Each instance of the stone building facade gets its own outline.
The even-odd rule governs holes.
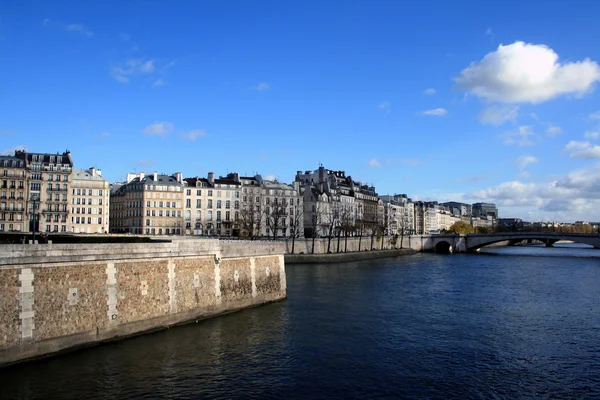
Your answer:
[[[73,163],[69,150],[61,154],[39,153],[33,153],[17,151],[14,156],[26,162],[28,186],[28,202],[27,211],[29,223],[29,231],[35,230],[50,233],[67,232],[69,208],[68,200],[73,172]]]
[[[183,231],[183,204],[184,200],[182,174],[178,173],[170,175],[155,173],[147,176],[143,173],[137,174],[128,174],[127,181],[114,187],[110,199],[110,233],[128,233],[144,235],[181,235]]]
[[[26,212],[27,206],[27,175],[26,164],[23,159],[12,156],[0,156],[1,185],[0,192],[0,232],[19,232],[28,231],[27,216]]]
[[[69,232],[76,233],[107,233],[109,230],[109,211],[110,189],[108,181],[102,177],[101,170],[95,168],[91,168],[87,170],[74,170],[71,188],[70,203],[70,211]]]

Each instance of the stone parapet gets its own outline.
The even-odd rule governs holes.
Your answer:
[[[113,244],[0,245],[0,287],[4,289],[0,301],[0,365],[4,365],[145,332],[283,299],[287,296],[284,260],[285,244],[274,242],[253,242],[182,239],[169,243]]]

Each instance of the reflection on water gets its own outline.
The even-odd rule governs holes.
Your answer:
[[[132,398],[340,398],[484,398],[549,397],[600,398],[600,334],[600,290],[600,264],[595,250],[567,244],[551,249],[531,246],[487,249],[480,254],[425,255],[342,264],[287,266],[288,300],[277,303],[28,364],[0,370],[0,398]]]

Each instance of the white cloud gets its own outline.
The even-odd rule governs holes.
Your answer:
[[[552,126],[549,126],[546,132],[548,136],[555,136],[561,133],[562,131],[563,130],[559,127],[550,125]]]
[[[529,215],[533,215],[535,219],[543,218],[564,221],[586,220],[591,221],[600,219],[600,163],[592,166],[572,171],[568,174],[552,178],[552,180],[545,183],[525,183],[518,181],[505,182],[493,187],[468,193],[463,197],[478,201],[495,202],[500,208],[501,214],[525,218]]]
[[[540,160],[535,157],[530,155],[523,155],[519,157],[518,157],[516,161],[516,163],[520,169],[525,169],[528,165],[538,163],[539,161]]]
[[[432,88],[427,88],[429,89],[424,90],[423,94],[426,95],[434,95],[436,94],[436,90]]]
[[[66,25],[65,28],[66,30],[82,34],[86,36],[90,37],[94,35],[94,33],[87,28],[82,24],[69,24],[71,25]]]
[[[589,118],[593,120],[600,120],[600,109],[599,111],[592,113],[589,115]]]
[[[580,158],[589,160],[592,159],[600,158],[600,146],[596,145],[592,145],[588,142],[571,141],[564,147],[564,151],[569,152],[569,156],[572,158]]]
[[[7,155],[11,156],[14,155],[15,151],[19,150],[22,151],[26,151],[27,149],[27,147],[23,145],[19,145],[14,147],[6,149],[0,152],[0,155]]]
[[[167,84],[164,80],[160,79],[158,79],[151,85],[154,87],[158,87],[165,86]]]
[[[42,25],[43,28],[60,29],[80,34],[85,36],[90,37],[94,36],[94,32],[93,32],[84,25],[79,23],[66,24],[58,21],[53,21],[47,18],[43,20]]]
[[[124,65],[111,68],[110,72],[114,79],[121,83],[129,83],[132,77],[139,75],[149,75],[156,71],[155,60],[133,59],[128,59]]]
[[[269,84],[265,82],[262,82],[257,85],[250,88],[250,90],[259,91],[259,92],[268,90],[270,87],[270,85]]]
[[[596,139],[600,138],[600,131],[586,131],[584,135],[585,138],[590,139]]]
[[[535,140],[535,135],[531,127],[523,125],[524,126],[519,126],[516,130],[512,130],[504,133],[503,136],[504,140],[504,144],[509,145],[515,145],[519,147],[527,146],[531,146],[536,144]]]
[[[447,110],[443,108],[437,108],[435,109],[427,110],[420,113],[420,115],[425,116],[444,116],[447,114]]]
[[[369,166],[374,167],[381,167],[381,162],[374,158],[369,161]]]
[[[519,106],[512,107],[508,106],[493,105],[484,109],[477,117],[482,124],[493,125],[497,126],[509,121],[515,124],[518,116]]]
[[[521,172],[517,175],[517,178],[522,179],[528,179],[532,176],[531,175],[528,171],[525,170]]]
[[[276,176],[277,175],[271,174],[264,176],[265,181],[266,180],[271,181],[275,181],[277,179]]]
[[[577,95],[582,95],[593,89],[594,83],[600,79],[600,67],[597,63],[586,58],[582,61],[566,63],[562,64],[558,62],[559,57],[552,49],[544,45],[527,44],[520,41],[507,45],[500,45],[496,51],[487,54],[481,61],[472,63],[469,67],[465,68],[455,80],[464,90],[486,100],[509,103],[523,102],[540,103],[562,95],[572,94]]]
[[[390,113],[391,109],[391,103],[388,101],[382,101],[378,106],[378,108],[383,110],[386,113]]]
[[[182,134],[181,136],[185,139],[191,141],[195,141],[197,138],[206,136],[206,132],[204,130],[200,129],[195,129]]]
[[[174,130],[173,124],[169,122],[156,122],[153,124],[149,125],[141,131],[143,134],[151,136],[162,136],[166,135]]]

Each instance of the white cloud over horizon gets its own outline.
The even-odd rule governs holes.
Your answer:
[[[156,122],[150,125],[149,125],[142,130],[141,133],[150,136],[164,136],[172,132],[174,128],[173,124],[169,122]]]
[[[433,88],[429,88],[425,90],[424,90],[423,94],[426,95],[427,95],[431,96],[436,94],[436,90]]]
[[[382,101],[378,106],[378,108],[382,110],[386,113],[390,113],[391,111],[391,102],[387,101]]]
[[[569,153],[569,158],[579,158],[589,160],[593,159],[600,158],[600,145],[593,145],[588,142],[571,141],[564,147],[564,151]]]
[[[505,103],[540,103],[564,95],[573,95],[580,96],[592,90],[596,82],[600,80],[600,66],[594,61],[587,58],[581,61],[560,64],[558,55],[546,45],[525,43],[520,41],[507,45],[499,45],[496,51],[486,54],[482,60],[473,63],[461,71],[455,80],[460,87],[467,92],[487,101]]]
[[[534,132],[531,126],[521,125],[515,130],[505,132],[502,136],[504,140],[504,145],[515,145],[519,147],[532,146],[536,144],[536,137]]]
[[[530,155],[523,155],[519,157],[518,157],[516,161],[516,165],[517,164],[519,168],[524,169],[530,164],[534,164],[539,162],[539,159],[534,156]]]
[[[261,92],[270,89],[270,85],[268,83],[264,82],[261,82],[255,86],[250,87],[249,89],[255,91]]]
[[[204,130],[200,129],[195,129],[184,133],[180,136],[185,139],[191,141],[195,141],[197,138],[206,136],[206,132]]]
[[[516,123],[517,118],[518,116],[519,106],[510,107],[512,106],[491,105],[493,106],[486,107],[477,117],[479,121],[483,124],[488,125],[496,125],[496,126],[504,124],[505,122],[509,122]]]
[[[83,35],[87,37],[91,37],[95,34],[83,24],[79,23],[75,23],[67,24],[46,18],[42,22],[42,28],[57,28],[71,32]]]
[[[442,108],[436,108],[434,109],[426,110],[419,113],[419,115],[424,116],[437,116],[442,117],[440,116],[445,116],[448,112],[446,109]]]
[[[534,215],[533,219],[543,218],[567,222],[572,222],[576,220],[600,220],[600,163],[597,164],[583,168],[574,170],[564,175],[556,176],[546,183],[542,182],[525,183],[517,180],[508,182],[504,182],[498,185],[464,194],[462,198],[477,201],[493,202],[500,207],[509,209],[504,211],[505,215],[510,216],[516,214],[525,219],[527,213]]]
[[[381,162],[374,158],[369,161],[369,166],[372,167],[380,167],[382,166]]]

